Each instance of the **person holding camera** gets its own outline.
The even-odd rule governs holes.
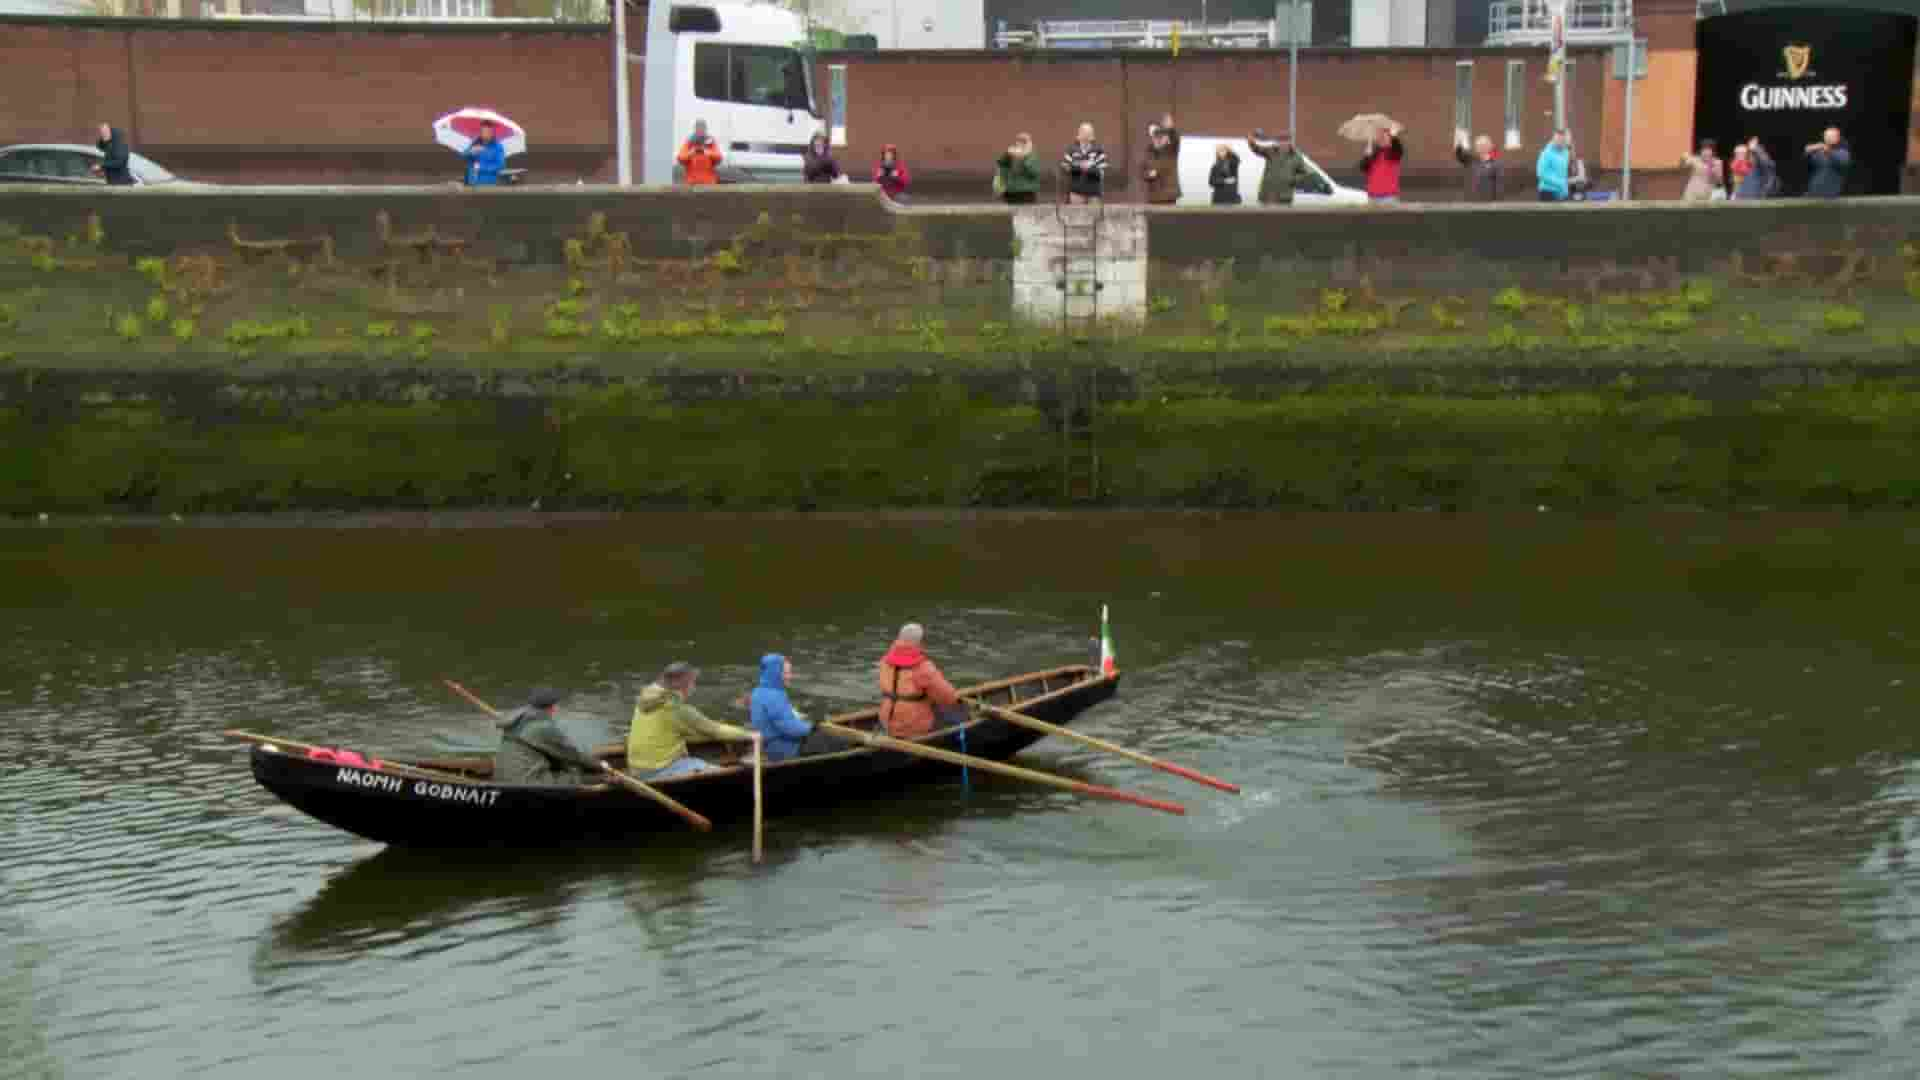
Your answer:
[[[829,183],[840,182],[843,174],[841,168],[832,155],[830,141],[826,133],[816,133],[811,138],[803,155],[803,180],[808,183]]]
[[[1008,205],[1032,204],[1036,201],[1041,182],[1040,170],[1033,158],[1033,139],[1029,133],[1022,132],[996,161],[995,190]]]
[[[718,183],[717,166],[724,160],[715,140],[709,134],[705,120],[696,120],[693,131],[676,158],[685,172],[685,182],[689,185],[714,185]]]
[[[1146,200],[1149,204],[1170,205],[1178,203],[1182,194],[1178,172],[1180,137],[1171,114],[1166,114],[1159,123],[1148,124],[1148,143],[1142,166],[1142,176],[1146,183]]]
[[[874,167],[873,180],[887,197],[897,203],[905,203],[905,194],[911,183],[910,174],[905,164],[900,160],[897,145],[887,143],[883,147],[880,160]]]
[[[1059,169],[1068,176],[1069,200],[1071,204],[1098,204],[1103,198],[1104,176],[1108,161],[1105,151],[1095,140],[1093,124],[1083,122],[1078,129],[1075,141],[1070,144],[1063,155]]]
[[[1844,141],[1839,127],[1828,127],[1823,133],[1821,141],[1807,145],[1805,149],[1809,172],[1806,195],[1816,198],[1838,198],[1844,193],[1853,160],[1850,149]]]

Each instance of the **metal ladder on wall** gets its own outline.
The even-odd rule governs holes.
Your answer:
[[[1097,339],[1102,285],[1098,272],[1098,241],[1104,217],[1104,205],[1068,213],[1056,202],[1056,216],[1063,240],[1061,264],[1055,283],[1061,294],[1060,331],[1066,345],[1061,378],[1062,494],[1068,502],[1091,502],[1100,496],[1100,460],[1097,440],[1099,351]]]

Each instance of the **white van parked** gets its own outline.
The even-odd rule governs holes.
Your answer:
[[[1183,134],[1180,147],[1179,174],[1182,194],[1178,206],[1211,205],[1212,191],[1209,181],[1218,146],[1225,144],[1239,157],[1239,188],[1244,205],[1256,205],[1266,159],[1252,153],[1244,137],[1232,138]],[[1331,205],[1367,205],[1369,201],[1364,191],[1338,184],[1316,163],[1302,151],[1307,171],[1296,183],[1294,202],[1300,206]]]

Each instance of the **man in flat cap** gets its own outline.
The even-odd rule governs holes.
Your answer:
[[[697,682],[699,670],[684,662],[675,662],[666,668],[657,681],[643,689],[635,708],[628,743],[628,771],[641,780],[670,779],[716,767],[690,754],[687,742],[752,742],[758,754],[760,737],[758,732],[710,720],[686,700]]]
[[[503,719],[501,743],[495,757],[493,781],[506,784],[580,784],[599,773],[599,763],[564,731],[554,713],[560,696],[550,689],[537,689],[530,695],[528,703]]]

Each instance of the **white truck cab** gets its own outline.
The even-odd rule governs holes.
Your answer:
[[[761,3],[655,4],[649,7],[644,86],[643,183],[670,184],[680,177],[674,156],[701,119],[724,156],[718,171],[723,180],[759,183],[795,182],[801,179],[802,155],[810,138],[824,128],[813,85],[813,63],[803,19],[784,7]]]

